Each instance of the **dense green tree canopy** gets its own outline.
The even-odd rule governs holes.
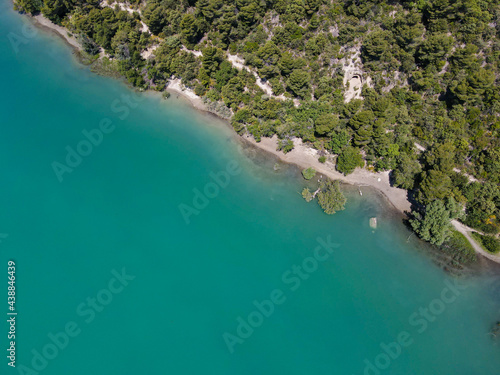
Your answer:
[[[310,84],[311,78],[309,73],[301,69],[294,69],[290,75],[288,82],[288,87],[294,95],[303,99],[308,99],[310,92]]]
[[[422,219],[419,213],[417,214],[415,219],[411,220],[412,227],[419,236],[423,239],[437,245],[441,245],[451,234],[452,227],[450,221],[451,216],[450,212],[446,207],[442,200],[434,200],[428,205]]]
[[[352,173],[357,167],[362,167],[364,164],[362,157],[358,149],[350,146],[348,146],[342,150],[338,157],[336,167],[337,170],[345,175]]]

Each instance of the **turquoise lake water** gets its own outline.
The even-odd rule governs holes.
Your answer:
[[[493,275],[476,276],[461,280],[459,285],[421,252],[403,225],[384,208],[384,203],[373,194],[350,195],[346,210],[329,217],[314,203],[307,204],[299,194],[304,184],[291,167],[274,172],[272,161],[253,156],[235,140],[231,130],[213,117],[199,113],[175,96],[167,101],[150,94],[136,96],[120,82],[95,75],[76,63],[69,48],[53,35],[27,28],[28,19],[13,12],[9,2],[0,4],[0,165],[2,169],[0,208],[0,268],[4,274],[4,315],[7,320],[7,261],[16,262],[16,368],[9,367],[5,355],[0,365],[2,374],[104,375],[169,374],[301,374],[319,375],[328,374],[500,374],[500,345],[487,336],[493,322],[500,319],[500,285]],[[8,324],[3,323],[2,351],[9,353]],[[374,232],[369,226],[369,217],[378,216],[380,225]],[[68,167],[67,154],[77,149],[86,156],[70,156]],[[198,191],[210,197],[200,199]]]

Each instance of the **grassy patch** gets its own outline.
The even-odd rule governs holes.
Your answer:
[[[84,51],[80,50],[77,50],[75,53],[79,61],[80,62],[85,65],[91,65],[99,59],[99,55],[93,55],[89,54]]]
[[[444,242],[440,247],[441,250],[453,258],[453,263],[464,264],[471,263],[477,260],[476,254],[474,249],[470,243],[465,236],[457,231],[453,231],[449,239]]]
[[[106,56],[104,58],[96,60],[91,66],[91,71],[95,73],[100,75],[107,76],[115,78],[120,78],[121,74],[119,70],[117,62],[113,60],[109,60]]]
[[[484,249],[490,253],[494,254],[498,254],[500,251],[500,240],[492,236],[487,235],[483,235],[476,232],[472,232],[472,235]]]

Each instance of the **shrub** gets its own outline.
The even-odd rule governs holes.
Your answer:
[[[500,252],[500,240],[492,236],[487,235],[483,235],[479,233],[475,232],[472,232],[473,237],[480,243],[484,249],[491,253],[495,254]]]
[[[311,192],[308,188],[304,188],[302,192],[302,197],[307,201],[305,202],[310,202],[313,198],[313,194]]]
[[[294,146],[294,144],[292,140],[280,140],[282,139],[278,140],[278,146],[277,150],[281,150],[285,154],[293,150]]]
[[[333,214],[338,211],[344,210],[344,206],[347,200],[343,194],[340,190],[340,185],[338,181],[322,180],[320,187],[321,190],[318,194],[318,203],[323,209],[326,214]]]
[[[313,168],[309,167],[309,168],[302,170],[302,174],[305,179],[308,180],[312,179],[315,176],[316,172]]]

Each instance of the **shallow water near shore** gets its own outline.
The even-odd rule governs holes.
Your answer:
[[[40,374],[56,375],[200,374],[314,374],[499,374],[500,346],[488,334],[494,321],[500,320],[500,282],[491,274],[467,277],[458,284],[419,250],[398,217],[391,215],[377,195],[350,192],[346,210],[327,217],[316,203],[306,203],[299,194],[304,185],[294,168],[273,169],[274,161],[254,153],[235,141],[234,133],[221,121],[192,109],[189,104],[174,97],[166,101],[155,95],[136,96],[123,83],[94,75],[76,63],[71,51],[61,40],[41,31],[29,38],[23,36],[23,25],[30,23],[4,2],[0,7],[1,126],[0,161],[3,168],[0,202],[0,233],[8,234],[0,242],[0,266],[4,271],[4,297],[7,302],[7,260],[14,259],[17,267],[16,369],[8,367],[6,357],[0,365],[2,374],[21,374],[21,364]],[[1,341],[4,354],[9,346],[6,323]],[[369,227],[369,217],[379,217],[376,231]],[[87,155],[68,158],[68,147]],[[25,39],[14,48],[11,32]],[[57,173],[54,162],[67,166]],[[90,151],[87,135],[94,136]]]

